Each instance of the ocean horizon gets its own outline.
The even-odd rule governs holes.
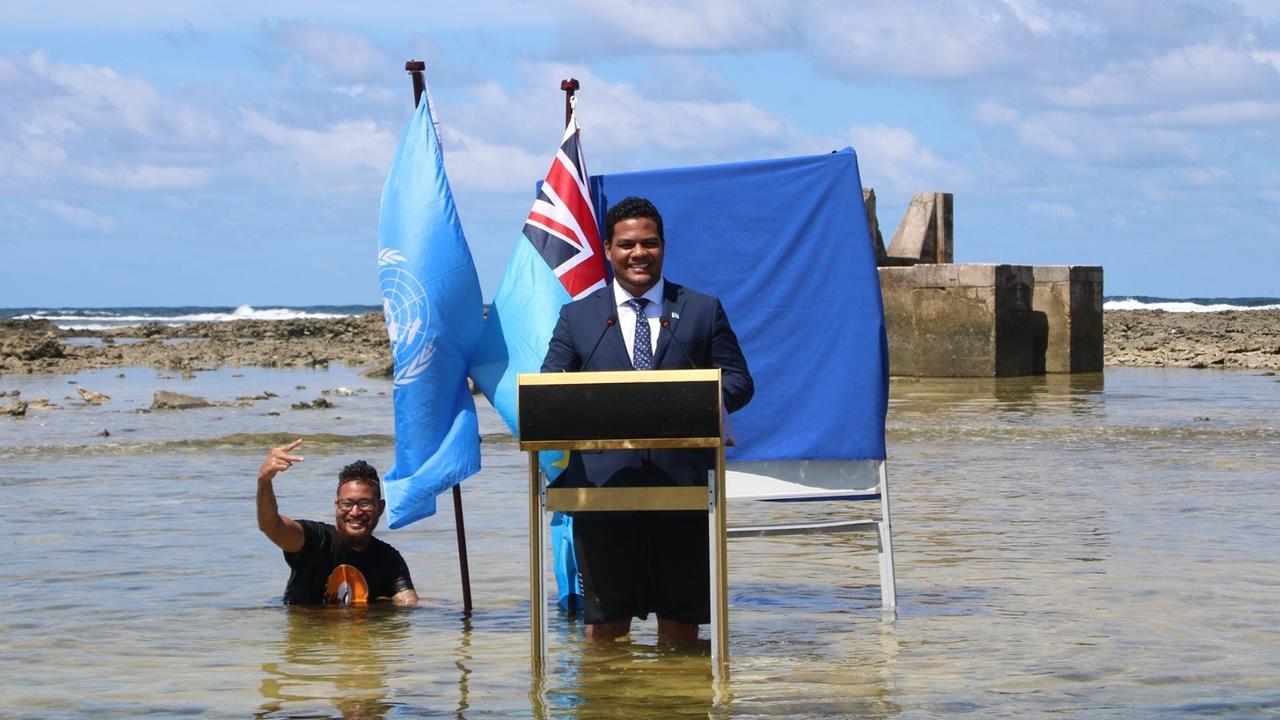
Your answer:
[[[381,311],[381,305],[367,304],[270,305],[256,306],[244,304],[215,306],[183,305],[176,306],[30,307],[0,308],[0,319],[46,319],[62,330],[104,330],[156,322],[171,325],[180,325],[198,322],[223,322],[248,319],[256,320],[333,319]],[[1104,311],[1160,310],[1173,313],[1280,309],[1280,297],[1197,297],[1179,298],[1139,295],[1104,296]]]

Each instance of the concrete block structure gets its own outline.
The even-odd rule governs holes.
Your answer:
[[[1033,374],[1101,372],[1103,368],[1103,270],[1101,266],[1079,266],[1053,265],[1032,267],[1034,286],[1031,302],[1034,350]]]
[[[887,254],[878,220],[876,205],[876,196],[873,188],[862,187],[864,207],[867,217],[868,227],[876,257],[877,266],[882,266],[886,264]]]
[[[908,262],[933,263],[954,263],[953,234],[953,195],[949,193],[917,193],[912,199],[887,248],[888,264],[902,264]]]
[[[1103,371],[1103,269],[1099,266],[980,264],[953,264],[953,196],[949,193],[919,193],[914,196],[886,249],[880,234],[874,189],[863,187],[863,198],[879,270],[889,347],[891,374],[898,376],[937,377],[999,377],[1054,373],[1090,373]]]
[[[995,377],[1029,375],[1035,371],[1032,314],[1033,272],[1030,266],[985,264],[924,264],[907,267],[879,267],[888,339],[891,374],[898,376],[943,377]]]

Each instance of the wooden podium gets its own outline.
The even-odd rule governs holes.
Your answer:
[[[708,512],[709,529],[712,668],[721,679],[728,679],[728,631],[725,496],[725,461],[720,369],[520,374],[517,380],[520,449],[528,452],[529,482],[531,658],[535,674],[541,674],[547,653],[545,572],[546,540],[543,521],[545,512],[703,510]],[[716,448],[716,462],[705,487],[547,488],[539,472],[538,450],[647,449],[651,448]]]

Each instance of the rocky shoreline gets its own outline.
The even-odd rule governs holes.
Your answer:
[[[157,323],[100,331],[65,331],[44,320],[0,320],[0,375],[19,373],[72,373],[94,369],[147,366],[189,374],[222,366],[325,367],[332,363],[364,368],[368,376],[390,376],[390,357],[382,315],[372,312],[361,316],[337,319],[258,320],[194,323],[174,328]],[[1109,366],[1280,370],[1280,310],[1233,311],[1209,313],[1172,313],[1140,310],[1104,312],[1105,362]]]
[[[1107,366],[1245,369],[1280,371],[1280,310],[1259,310],[1187,313],[1174,313],[1150,310],[1104,311],[1104,340],[1105,362]]]
[[[0,320],[0,375],[11,373],[72,373],[93,369],[146,366],[189,374],[222,366],[297,367],[327,367],[331,362],[365,369],[368,376],[390,376],[391,359],[382,314],[370,313],[360,316],[335,319],[245,320],[194,323],[173,327],[158,323],[99,331],[61,330],[46,320]]]

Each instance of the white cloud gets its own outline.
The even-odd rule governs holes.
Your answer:
[[[1122,123],[1147,114],[1147,124],[1157,128],[1170,119],[1173,130],[1180,124],[1174,114],[1186,112],[1188,124],[1225,123],[1234,112],[1242,123],[1272,122],[1268,99],[1280,93],[1280,53],[1262,46],[1257,24],[1237,7],[1147,0],[1056,6],[1036,0],[921,0],[905,5],[895,0],[798,0],[787,4],[770,0],[724,0],[690,5],[666,0],[656,5],[635,0],[579,1],[564,17],[584,15],[601,31],[588,38],[566,35],[567,49],[584,42],[612,53],[656,51],[739,52],[779,49],[802,53],[836,76],[859,83],[904,78],[931,84],[943,95],[961,97],[976,107],[974,118],[985,125],[1013,125],[1018,116],[1031,123],[1018,132],[1032,146],[1063,157],[1071,152],[1071,140],[1035,122],[1034,115],[1049,108],[1121,116]],[[717,84],[700,98],[729,98]]]
[[[6,181],[25,190],[84,182],[103,187],[153,189],[198,187],[211,177],[206,149],[217,146],[224,138],[219,120],[192,102],[160,95],[152,84],[135,77],[122,76],[110,67],[56,63],[39,51],[25,58],[0,59],[0,92],[8,101],[0,106],[0,185]]]
[[[164,94],[152,83],[105,66],[61,63],[38,51],[25,58],[0,58],[0,92],[10,101],[0,105],[0,184],[15,192],[76,188],[115,191],[186,191],[231,187],[269,187],[284,192],[376,194],[397,141],[398,127],[378,114],[391,104],[384,89],[376,87],[356,92],[346,85],[343,92],[323,91],[324,104],[278,94],[267,103],[248,100],[238,106],[213,93],[176,91]],[[310,39],[315,47],[360,44],[351,38],[335,41],[332,36],[304,31],[292,40]]]
[[[1137,108],[1181,105],[1190,102],[1202,103],[1216,100],[1245,99],[1280,93],[1280,75],[1245,51],[1220,45],[1208,44],[1180,47],[1152,59],[1108,64],[1084,82],[1072,86],[1045,89],[1047,101],[1062,107],[1084,109],[1101,108]]]
[[[1020,45],[1017,33],[1005,33],[1003,40],[1018,48],[1021,67],[995,66],[984,67],[953,89],[941,86],[942,94],[966,101],[983,152],[990,166],[1005,169],[1001,175],[1029,182],[1056,181],[1066,193],[1107,183],[1111,192],[1145,193],[1155,202],[1167,202],[1171,196],[1158,189],[1168,186],[1136,171],[1159,167],[1163,180],[1179,179],[1178,187],[1239,182],[1244,176],[1231,158],[1271,154],[1280,117],[1280,76],[1273,61],[1280,58],[1263,40],[1271,36],[1232,6],[1158,2],[1104,3],[1076,7],[1076,16],[1010,1],[1009,9],[1043,42],[1039,48]],[[1226,177],[1207,176],[1203,164],[1220,162]],[[1028,20],[1028,11],[1045,20],[1047,27]]]
[[[1073,221],[1079,218],[1079,212],[1072,206],[1062,202],[1032,201],[1028,206],[1028,210],[1034,214],[1055,221]]]
[[[103,66],[71,66],[38,54],[30,58],[0,63],[0,89],[15,89],[24,77],[19,101],[1,109],[0,168],[11,182],[34,187],[76,187],[114,191],[184,191],[226,188],[270,187],[286,192],[372,197],[381,185],[406,113],[396,112],[380,95],[374,103],[335,92],[322,97],[322,108],[281,95],[268,104],[248,102],[233,106],[217,96],[201,96],[219,112],[211,116],[182,96],[162,94],[154,85]],[[526,194],[531,183],[544,174],[561,133],[559,78],[577,75],[588,89],[582,113],[589,167],[598,171],[733,160],[823,151],[828,145],[801,133],[779,117],[739,98],[701,99],[670,97],[655,101],[631,83],[606,81],[580,66],[537,64],[524,67],[521,82],[509,90],[494,81],[468,88],[465,95],[439,104],[447,166],[458,191]],[[691,76],[714,78],[716,74],[691,62],[675,61],[662,67],[680,67]]]
[[[927,8],[904,11],[898,3],[887,0],[851,4],[838,0],[820,0],[813,3],[805,14],[806,41],[820,62],[841,76],[862,80],[869,80],[892,76],[926,80],[949,80],[973,75],[1007,63],[1011,54],[1011,29],[1015,36],[1025,30],[1000,3],[988,2],[930,4]]]
[[[1275,22],[1280,21],[1280,4],[1275,3],[1274,0],[1233,0],[1243,8],[1246,13],[1253,17],[1270,22]]]
[[[1011,126],[1018,120],[1019,114],[1018,110],[993,100],[981,100],[974,109],[974,117],[980,124],[991,126]]]
[[[13,0],[0,5],[0,26],[23,31],[46,31],[72,28],[114,32],[169,31],[190,25],[198,31],[227,31],[254,25],[266,21],[322,17],[329,23],[355,25],[388,25],[442,29],[472,29],[479,26],[502,27],[537,25],[544,23],[554,4],[545,0],[486,0],[482,2],[438,3],[317,3],[312,0],[278,0],[268,3],[251,0],[173,0],[163,3],[125,2],[106,4],[92,0]]]
[[[1071,113],[1046,113],[1024,120],[1016,125],[1016,136],[1024,146],[1059,160],[1085,164],[1142,165],[1177,163],[1198,160],[1206,153],[1191,135],[1181,131]]]
[[[49,107],[65,112],[66,128],[89,134],[94,142],[101,141],[100,133],[127,133],[139,136],[162,146],[183,145],[194,142],[216,142],[220,134],[219,125],[198,107],[169,98],[162,98],[151,84],[139,78],[119,75],[113,68],[83,64],[75,65],[51,62],[43,52],[36,52],[29,57],[26,68],[34,77],[47,83],[47,95],[41,98]]]
[[[675,100],[715,102],[739,100],[742,96],[740,89],[722,73],[686,56],[662,56],[651,63],[648,73],[636,83],[637,89],[642,95]]]
[[[366,80],[384,75],[396,65],[389,54],[376,47],[364,36],[353,31],[324,27],[314,23],[288,21],[276,24],[269,29],[268,34],[272,40],[292,50],[302,59],[331,77],[350,82]]]
[[[687,99],[650,96],[631,83],[609,81],[580,66],[544,63],[525,66],[520,86],[510,90],[491,82],[469,89],[467,102],[440,108],[442,125],[464,128],[468,139],[521,148],[548,163],[563,130],[561,109],[562,97],[556,89],[561,78],[576,77],[582,82],[578,110],[587,161],[592,172],[634,170],[646,167],[673,166],[820,152],[832,149],[830,143],[800,132],[781,117],[745,100]]]
[[[961,78],[1013,64],[1023,50],[1064,28],[1070,35],[1081,25],[1073,16],[1044,9],[1034,0],[972,0],[962,3],[930,0],[908,8],[893,0],[871,0],[855,3],[838,0],[710,0],[698,3],[633,0],[573,0],[561,17],[566,27],[583,23],[594,30],[590,35],[565,37],[566,48],[609,52],[612,56],[627,51],[744,52],[764,50],[791,50],[813,55],[823,66],[840,76],[857,79],[896,77],[943,81]]]
[[[795,7],[786,0],[708,0],[692,4],[675,0],[571,0],[563,12],[567,25],[591,29],[582,37],[567,37],[566,42],[616,50],[621,49],[653,48],[662,50],[701,51],[772,48],[788,46],[796,42]]]
[[[251,159],[253,166],[262,168],[274,175],[298,183],[298,188],[327,193],[344,193],[358,188],[374,193],[384,178],[397,142],[398,134],[389,127],[368,119],[344,121],[318,128],[290,125],[251,109],[245,109],[242,127],[245,133],[262,141],[268,150],[266,156]]]
[[[1224,185],[1232,179],[1231,173],[1225,168],[1213,166],[1202,166],[1179,169],[1175,174],[1176,178],[1187,185],[1193,187],[1206,188]]]
[[[532,201],[534,183],[545,176],[552,160],[554,145],[550,145],[541,152],[533,152],[518,146],[472,136],[460,128],[444,127],[442,143],[446,146],[444,161],[452,189],[459,191],[469,191],[485,193],[523,193]]]
[[[1009,8],[1020,23],[1032,32],[1038,35],[1044,35],[1052,32],[1052,25],[1047,13],[1033,0],[1004,0],[1005,5]]]
[[[212,169],[197,167],[169,166],[147,164],[135,165],[124,164],[114,167],[88,167],[81,170],[78,174],[97,187],[111,189],[150,190],[186,190],[202,188],[208,185],[212,175]]]
[[[40,207],[53,214],[65,222],[79,229],[102,233],[110,233],[118,229],[118,223],[111,218],[100,214],[90,209],[73,205],[57,200],[45,199],[38,203]]]
[[[1211,127],[1226,127],[1249,126],[1268,128],[1280,121],[1280,100],[1267,101],[1255,100],[1237,100],[1233,101],[1191,104],[1177,109],[1158,111],[1135,117],[1140,122],[1154,126]]]
[[[970,183],[970,174],[965,168],[947,161],[926,147],[909,130],[883,125],[849,127],[846,133],[858,155],[860,172],[864,185],[873,186],[882,192],[887,191],[908,196],[917,192],[936,191],[953,192]]]
[[[1069,132],[1058,123],[1054,122],[1051,118],[1038,117],[1017,124],[1016,133],[1022,144],[1041,153],[1063,159],[1075,157],[1079,154],[1079,148],[1069,137]]]
[[[1280,73],[1280,52],[1274,51],[1255,50],[1251,53],[1251,57],[1256,61],[1270,66],[1278,73]]]

